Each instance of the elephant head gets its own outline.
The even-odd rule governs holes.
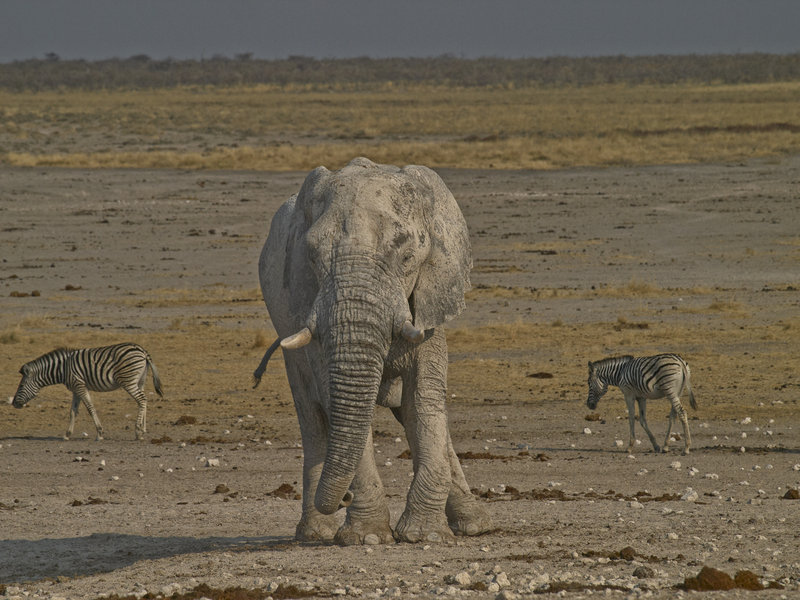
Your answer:
[[[460,313],[464,306],[464,294],[469,288],[469,272],[472,265],[467,226],[457,203],[439,176],[427,168],[418,166],[396,167],[375,164],[359,157],[337,172],[320,167],[309,173],[295,201],[287,248],[293,258],[285,263],[284,288],[309,299],[289,298],[299,330],[282,340],[281,346],[290,351],[311,343],[318,343],[324,371],[318,375],[328,402],[328,436],[326,456],[315,500],[317,511],[331,515],[342,505],[365,447],[386,359],[393,342],[410,345],[422,342],[426,332]]]

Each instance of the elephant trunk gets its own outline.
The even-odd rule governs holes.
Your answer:
[[[392,312],[383,310],[387,304],[385,299],[374,298],[374,288],[366,294],[338,293],[327,319],[322,319],[318,334],[328,357],[329,423],[326,457],[315,497],[316,508],[323,514],[330,514],[349,503],[350,496],[348,490],[364,451],[372,421],[373,413],[392,333],[393,317]]]

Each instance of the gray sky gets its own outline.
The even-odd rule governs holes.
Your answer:
[[[252,52],[255,57],[273,59],[302,54],[318,58],[367,56],[376,57],[429,57],[447,53],[465,57],[521,57],[760,52],[785,53],[800,51],[800,0],[248,0],[0,0],[0,62],[42,57],[50,51],[65,59],[98,59],[146,54],[154,58],[198,58]]]

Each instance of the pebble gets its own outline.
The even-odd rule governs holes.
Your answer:
[[[628,504],[629,508],[640,509],[644,508],[643,504],[637,501],[630,501]]]
[[[639,578],[651,578],[655,577],[655,573],[653,569],[649,567],[645,566],[638,566],[633,572],[633,576]]]
[[[583,429],[583,433],[587,435],[591,435],[592,433],[591,429],[587,427]]]
[[[674,461],[670,464],[670,468],[675,470],[679,470],[681,467],[681,463],[678,461]]]
[[[207,467],[216,467],[220,466],[220,462],[219,459],[214,458],[210,458],[206,460],[205,465]]]
[[[472,581],[471,577],[468,572],[462,571],[452,576],[452,577],[450,582],[458,584],[462,586],[467,586],[471,585]]]

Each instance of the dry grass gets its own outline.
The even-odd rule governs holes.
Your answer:
[[[665,288],[637,279],[632,279],[629,283],[621,286],[605,286],[590,290],[567,288],[541,288],[511,287],[496,285],[478,285],[467,293],[467,300],[473,300],[483,298],[528,298],[532,300],[552,298],[595,298],[600,297],[617,298],[672,297],[677,295],[686,296],[701,296],[713,294],[715,290],[701,286],[697,286],[689,288]],[[722,310],[719,306],[714,309],[710,310]]]
[[[361,154],[389,163],[420,163],[441,167],[488,168],[557,168],[581,165],[597,165],[686,163],[783,154],[800,150],[800,104],[796,103],[800,82],[755,85],[589,86],[578,88],[465,88],[433,86],[384,86],[362,92],[349,89],[321,91],[306,88],[265,86],[137,91],[0,93],[0,162],[23,166],[118,167],[218,169],[305,170],[321,164],[334,168]]]
[[[234,288],[220,284],[198,288],[164,288],[149,290],[146,295],[142,294],[132,297],[120,296],[108,301],[112,303],[133,306],[141,308],[188,306],[198,306],[216,304],[261,302],[261,292],[256,288]],[[177,329],[181,327],[181,323],[178,319],[173,322],[172,326]]]

